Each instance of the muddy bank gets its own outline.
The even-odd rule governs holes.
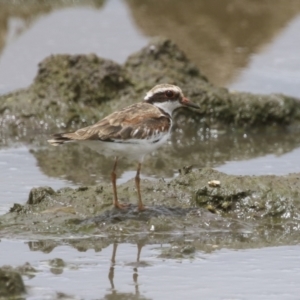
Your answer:
[[[146,47],[129,57],[124,65],[100,58],[95,55],[60,55],[50,56],[40,63],[38,73],[32,85],[27,89],[6,95],[0,97],[0,109],[2,129],[2,135],[29,135],[37,131],[42,132],[52,130],[64,130],[74,127],[84,126],[95,122],[112,111],[143,99],[145,93],[156,84],[166,82],[177,84],[183,89],[184,93],[196,103],[200,105],[201,109],[191,112],[184,110],[178,112],[181,122],[194,122],[198,128],[229,128],[242,129],[260,126],[268,127],[297,125],[300,118],[300,102],[296,99],[282,95],[270,95],[266,96],[231,92],[226,89],[213,86],[198,69],[173,42],[165,39],[155,39]]]
[[[137,242],[142,239],[144,243],[176,243],[185,247],[185,240],[191,240],[190,244],[196,249],[207,251],[222,247],[237,248],[245,248],[284,244],[293,244],[299,242],[300,187],[299,183],[300,177],[298,173],[283,177],[271,176],[231,176],[209,169],[198,169],[179,176],[167,183],[162,180],[155,182],[142,179],[142,193],[148,209],[138,213],[136,204],[137,198],[133,180],[119,186],[118,190],[121,202],[131,203],[127,210],[119,210],[111,207],[112,193],[110,184],[81,187],[77,189],[66,188],[56,191],[49,187],[34,188],[30,193],[28,201],[25,205],[15,204],[9,213],[0,217],[0,227],[3,236],[12,236],[38,240],[54,236],[67,239],[70,235],[74,238],[93,236],[103,237],[102,244],[109,244],[114,241],[131,242]],[[87,239],[89,247],[93,248],[97,245]],[[208,182],[213,180],[220,181],[214,184]],[[75,241],[71,241],[75,245],[79,243]],[[82,248],[85,242],[81,241]]]

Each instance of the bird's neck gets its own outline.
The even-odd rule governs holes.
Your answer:
[[[168,101],[164,102],[154,102],[153,105],[157,107],[164,112],[169,115],[172,116],[173,111],[177,108],[181,106],[181,105],[177,100],[176,102],[172,101]]]

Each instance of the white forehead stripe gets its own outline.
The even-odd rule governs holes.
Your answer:
[[[145,97],[144,96],[144,100],[147,100],[151,98],[154,94],[159,93],[163,93],[169,90],[172,90],[178,93],[182,93],[181,89],[179,87],[175,86],[165,86],[163,87],[157,87],[157,88],[155,87],[148,92],[147,93]]]
[[[153,94],[150,90],[148,93],[147,91],[146,97],[145,95],[144,100],[147,100],[153,96]]]

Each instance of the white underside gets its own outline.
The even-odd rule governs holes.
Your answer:
[[[170,135],[170,132],[167,133],[159,134],[152,137],[148,139],[131,139],[128,141],[102,142],[104,141],[80,141],[80,144],[84,145],[88,147],[97,152],[106,156],[112,156],[125,157],[131,160],[142,162],[145,155],[150,153],[154,151],[163,145],[168,139]],[[154,141],[158,141],[154,143]]]

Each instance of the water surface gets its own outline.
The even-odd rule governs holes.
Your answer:
[[[0,2],[0,94],[28,86],[34,78],[38,63],[48,55],[60,53],[91,53],[123,63],[128,55],[146,45],[151,36],[162,35],[172,38],[187,54],[213,83],[238,90],[263,93],[279,92],[299,97],[300,91],[299,20],[300,2],[281,0],[276,1],[192,0],[188,4],[180,0],[137,0],[78,1],[53,1],[54,5],[22,3],[13,6],[8,2]],[[29,293],[27,299],[112,299],[200,299],[299,299],[299,245],[243,250],[217,249],[211,253],[197,252],[193,258],[176,260],[159,258],[162,248],[169,246],[162,244],[145,245],[142,250],[140,262],[136,263],[137,245],[123,243],[118,246],[115,264],[110,263],[114,247],[110,242],[99,247],[98,251],[84,249],[80,252],[65,241],[49,237],[49,241],[24,241],[2,238],[0,244],[0,265],[18,266],[28,262],[39,271],[31,278],[23,276]],[[180,168],[187,165],[198,167],[214,167],[223,172],[241,175],[286,174],[299,171],[300,140],[297,132],[276,132],[257,135],[246,132],[238,135],[182,131],[175,133],[169,144],[147,158],[142,170],[144,178],[171,178],[177,175]],[[22,146],[0,149],[0,214],[7,212],[14,202],[24,204],[32,187],[47,185],[55,189],[65,186],[95,183],[108,180],[112,162],[82,149],[66,148],[51,148],[45,143],[46,135],[41,148],[26,142],[26,147]],[[118,171],[120,184],[134,176],[136,166],[121,161]],[[62,157],[71,162],[60,169],[52,167]],[[58,268],[52,260],[56,258],[62,259],[65,266]],[[184,134],[188,139],[182,143]],[[58,246],[50,247],[55,242]]]
[[[64,179],[52,178],[43,174],[37,166],[35,159],[26,147],[17,147],[19,148],[0,149],[0,197],[1,201],[0,208],[0,214],[7,213],[14,203],[24,203],[27,201],[30,190],[34,187],[45,186],[50,186],[56,189],[66,186],[75,186],[71,183]]]
[[[272,42],[261,49],[261,51],[254,53],[250,56],[250,61],[246,68],[241,69],[240,74],[229,85],[230,89],[241,91],[247,91],[255,93],[261,93],[265,94],[274,93],[281,93],[299,98],[300,96],[300,88],[299,84],[300,78],[300,60],[298,52],[300,45],[300,38],[295,38],[300,29],[300,16],[297,16],[280,32]]]
[[[144,36],[134,24],[131,18],[130,12],[123,0],[110,0],[105,2],[102,9],[98,9],[88,6],[73,6],[57,9],[37,18],[29,25],[23,20],[19,18],[12,18],[8,20],[7,36],[7,40],[0,56],[0,93],[4,93],[19,88],[26,87],[31,84],[36,74],[38,63],[46,57],[52,54],[87,54],[94,53],[101,57],[113,60],[120,63],[124,62],[130,54],[140,49],[147,44],[148,38]]]
[[[112,244],[96,252],[92,250],[81,252],[67,245],[60,245],[48,253],[34,247],[35,242],[30,242],[30,247],[23,241],[2,240],[0,244],[0,252],[5,255],[0,255],[0,264],[8,264],[16,266],[29,262],[37,271],[32,278],[25,277],[25,283],[28,288],[29,295],[25,299],[56,299],[58,293],[63,293],[71,299],[168,299],[171,295],[173,299],[200,299],[228,299],[291,300],[298,299],[299,292],[300,270],[299,246],[287,246],[245,250],[231,250],[223,249],[210,253],[199,252],[194,259],[167,260],[158,257],[162,248],[169,245],[145,245],[142,249],[140,259],[137,263],[137,246],[132,244],[118,244],[114,265],[111,261],[114,246]],[[58,268],[53,259],[61,259],[64,266]]]

